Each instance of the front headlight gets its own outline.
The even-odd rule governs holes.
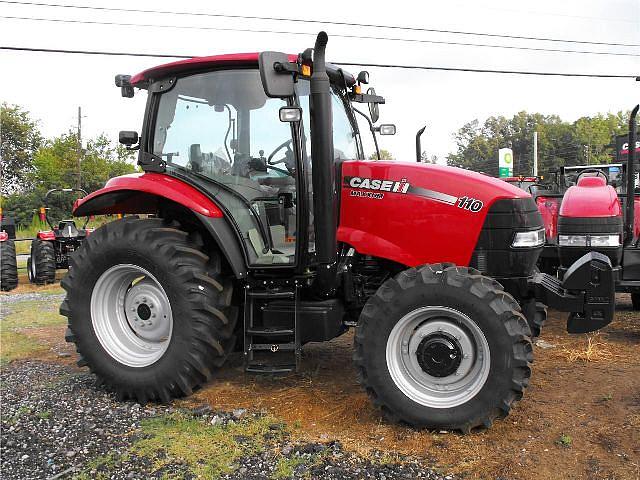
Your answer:
[[[512,247],[517,248],[529,248],[538,247],[544,245],[545,241],[545,232],[544,228],[540,228],[542,229],[532,231],[518,232],[515,234],[514,239],[512,243]]]
[[[590,235],[589,238],[590,246],[595,247],[618,247],[621,245],[620,240],[620,235],[615,234],[613,235]]]
[[[559,235],[558,242],[559,246],[576,247],[618,247],[621,245],[620,240],[620,235],[616,234],[601,234],[597,235]]]
[[[587,235],[559,235],[558,242],[559,246],[577,247],[582,246],[587,246]]]

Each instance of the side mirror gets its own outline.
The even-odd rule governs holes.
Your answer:
[[[265,93],[268,97],[275,98],[291,97],[294,93],[294,85],[293,72],[288,69],[289,63],[288,55],[284,53],[266,51],[268,52],[261,52],[259,56],[259,67],[261,79]]]
[[[378,121],[379,117],[379,107],[378,103],[369,103],[368,105],[371,119],[372,123],[376,123]],[[367,90],[367,94],[375,96],[376,94],[375,89],[372,87]]]
[[[369,73],[366,71],[362,71],[358,73],[357,80],[360,85],[361,84],[368,84],[369,82]]]
[[[380,134],[381,135],[395,135],[396,133],[396,126],[392,124],[382,124],[375,128]]]
[[[135,131],[119,131],[119,143],[120,143],[130,148],[138,143],[139,139],[138,133]]]
[[[115,76],[115,82],[116,86],[121,88],[121,93],[122,97],[130,98],[134,97],[134,89],[130,82],[132,76],[128,75],[119,74]]]
[[[281,122],[300,122],[302,115],[302,109],[299,107],[281,107],[279,111],[279,117]]]

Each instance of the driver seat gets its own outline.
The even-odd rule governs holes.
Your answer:
[[[70,238],[77,237],[79,233],[74,220],[63,220],[59,222],[58,229],[59,235],[66,238]]]

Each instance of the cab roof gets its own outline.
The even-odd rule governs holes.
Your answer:
[[[231,67],[244,65],[257,67],[260,52],[254,52],[252,53],[242,53],[197,57],[181,60],[161,65],[147,69],[133,76],[130,81],[131,85],[141,88],[145,87],[144,83],[152,80],[156,80],[180,74],[222,67]],[[337,73],[340,67],[327,63],[327,72],[332,79],[337,78]],[[355,84],[355,79],[351,73],[343,70],[348,86]],[[289,54],[288,58],[290,62],[297,62],[298,55]]]

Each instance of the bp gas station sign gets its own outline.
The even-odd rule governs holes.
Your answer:
[[[499,177],[509,177],[513,176],[513,154],[512,149],[508,148],[499,149]]]

